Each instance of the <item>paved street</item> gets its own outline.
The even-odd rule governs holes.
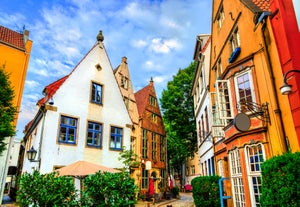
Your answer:
[[[150,202],[137,202],[139,203],[134,206],[136,207],[194,207],[194,201],[193,203],[192,193],[184,193],[180,192],[180,199],[176,199],[168,200],[161,202],[153,204]]]

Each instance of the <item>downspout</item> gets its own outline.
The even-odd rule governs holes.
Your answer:
[[[266,54],[268,67],[271,78],[271,82],[273,89],[272,91],[275,98],[276,108],[274,111],[278,116],[280,121],[280,126],[282,130],[283,139],[283,143],[285,152],[290,151],[290,148],[288,139],[286,136],[286,134],[283,123],[282,114],[280,108],[278,97],[275,91],[276,89],[274,74],[272,69],[270,68],[272,67],[271,62],[270,53],[269,55],[268,47],[265,34],[264,32],[266,31],[266,22],[264,17],[265,17],[269,16],[265,14],[264,15],[260,21],[262,22],[262,28],[261,28],[264,46],[264,47],[266,50]]]
[[[44,126],[46,113],[47,109],[46,111],[45,106],[44,104],[41,108],[43,113],[43,118],[41,131],[40,138],[38,153],[38,157],[37,159],[39,163],[38,169],[40,172],[41,162],[41,155],[42,149],[41,151],[43,139],[44,130]]]

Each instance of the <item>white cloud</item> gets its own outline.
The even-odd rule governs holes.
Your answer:
[[[149,68],[153,68],[154,65],[152,61],[146,61],[145,66],[145,67]]]
[[[172,39],[164,40],[161,38],[155,38],[153,39],[152,40],[151,48],[154,52],[159,53],[169,53],[170,51],[170,50],[179,48],[180,46],[178,42],[176,40]]]
[[[132,46],[138,48],[145,48],[143,47],[147,46],[147,42],[143,40],[139,39],[141,40],[133,40],[132,42]]]

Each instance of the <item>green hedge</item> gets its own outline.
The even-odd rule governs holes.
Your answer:
[[[201,176],[194,178],[191,182],[194,202],[196,206],[197,207],[218,207],[220,206],[219,187],[218,182],[221,177],[217,176]]]
[[[262,206],[275,207],[299,207],[300,205],[300,152],[295,153],[287,153],[283,155],[274,157],[266,161],[262,165],[262,194],[260,200]]]

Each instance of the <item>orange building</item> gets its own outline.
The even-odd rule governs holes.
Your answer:
[[[271,14],[268,0],[233,0],[229,1],[223,0],[213,0],[212,31],[210,75],[209,87],[211,92],[217,95],[212,100],[213,107],[216,111],[219,119],[223,122],[224,137],[214,139],[215,160],[217,173],[229,179],[224,182],[225,194],[232,197],[228,199],[223,199],[227,206],[243,207],[260,206],[261,171],[260,167],[263,161],[273,156],[286,152],[295,143],[287,138],[295,136],[295,130],[289,130],[284,124],[293,119],[289,112],[288,103],[286,99],[285,117],[281,113],[282,103],[279,103],[278,96],[280,94],[279,87],[273,79],[282,79],[281,69],[272,29],[269,18]]]
[[[14,31],[0,25],[0,65],[5,67],[3,68],[8,72],[12,87],[14,88],[15,97],[13,101],[14,105],[20,108],[21,101],[23,92],[26,75],[30,56],[32,46],[32,42],[29,38],[29,31],[25,30],[21,33]],[[17,116],[14,124],[16,125],[17,120],[18,116]]]

